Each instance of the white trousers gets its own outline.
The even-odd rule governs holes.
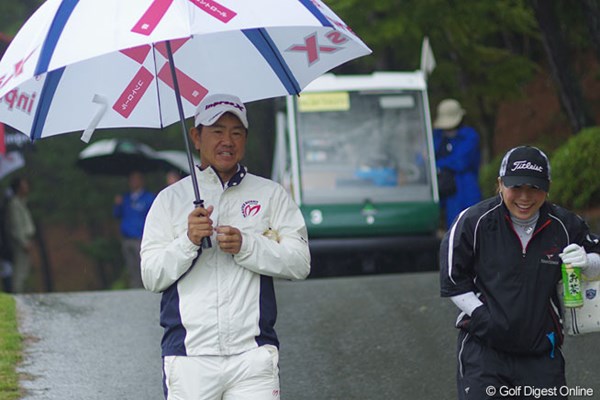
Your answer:
[[[163,358],[163,369],[166,400],[280,400],[278,357],[278,351],[275,346],[265,345],[241,354],[229,356],[167,356]]]

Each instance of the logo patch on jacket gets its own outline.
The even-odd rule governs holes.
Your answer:
[[[591,300],[592,300],[596,297],[597,293],[596,289],[590,288],[591,289],[587,289],[585,292],[586,299]]]
[[[244,218],[245,218],[249,216],[255,216],[260,211],[261,207],[261,206],[257,200],[251,200],[244,202],[241,207],[241,211]]]
[[[552,246],[551,248],[547,249],[544,253],[545,258],[541,258],[540,262],[543,264],[547,264],[556,265],[560,264],[560,259],[558,258],[558,254],[560,251],[558,247],[556,246]]]

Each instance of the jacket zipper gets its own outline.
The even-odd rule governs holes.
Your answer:
[[[537,230],[533,232],[532,236],[528,243],[523,250],[523,256],[525,256],[527,248],[536,235],[540,232],[552,222],[549,220],[548,219],[545,223],[540,226]]]
[[[536,235],[540,232],[552,222],[548,220],[543,224],[534,232],[533,233],[531,238],[528,242],[527,245],[523,246],[523,243],[520,238],[514,227],[513,223],[509,216],[505,216],[508,222],[511,229],[519,241],[521,245],[522,251],[522,258],[526,258],[527,249],[529,245]]]
[[[548,305],[551,318],[557,335],[555,343],[552,344],[552,350],[551,354],[554,355],[554,349],[560,347],[564,341],[564,337],[560,323],[557,319],[557,317],[553,311],[552,306]],[[537,234],[538,234],[550,224],[552,221],[548,220],[543,224],[535,231],[533,233],[531,238],[528,242],[526,246],[524,246],[518,234],[515,229],[511,219],[507,215],[507,219],[513,232],[521,244],[522,250],[522,258],[524,259],[527,253],[527,249],[529,245]]]

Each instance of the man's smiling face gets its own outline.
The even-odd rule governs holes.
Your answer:
[[[247,136],[247,131],[238,117],[229,112],[224,114],[211,126],[203,126],[201,131],[193,127],[191,133],[191,137],[195,147],[200,152],[201,168],[212,166],[220,176],[223,182],[227,182],[237,171],[237,165],[244,158]]]

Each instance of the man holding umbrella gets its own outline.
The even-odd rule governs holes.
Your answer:
[[[196,177],[207,207],[195,207],[191,181],[192,177],[187,177],[169,186],[159,193],[147,216],[141,250],[143,283],[148,290],[162,293],[160,324],[165,328],[162,344],[165,399],[279,399],[278,356],[278,340],[275,332],[276,308],[273,278],[305,279],[310,271],[310,259],[305,222],[299,209],[281,186],[271,181],[251,174],[240,164],[245,152],[248,124],[245,105],[237,97],[229,95],[212,95],[205,98],[198,106],[190,136],[202,160]],[[202,241],[211,238],[213,247],[202,246]]]

